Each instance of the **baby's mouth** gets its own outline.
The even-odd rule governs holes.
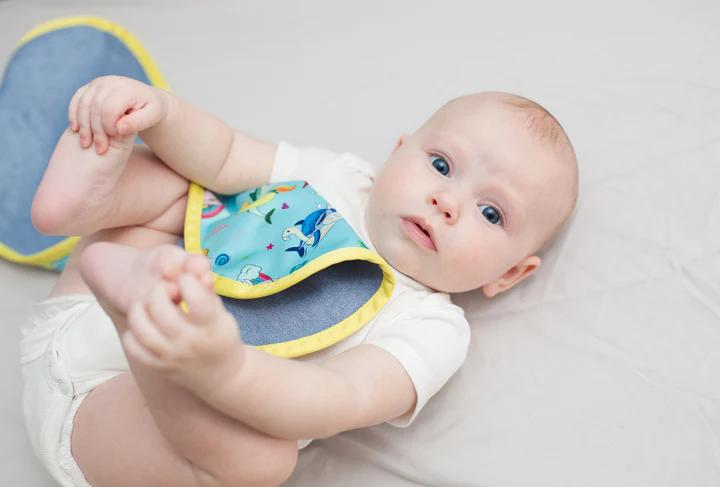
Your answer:
[[[401,221],[401,225],[405,234],[422,247],[436,252],[437,250],[434,239],[432,226],[431,227],[420,218],[414,217],[404,217]]]

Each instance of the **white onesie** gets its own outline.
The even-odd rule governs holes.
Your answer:
[[[75,413],[92,389],[129,369],[113,324],[92,294],[72,294],[55,297],[33,305],[27,320],[21,327],[20,355],[24,382],[23,409],[29,437],[35,453],[56,481],[64,487],[89,487],[72,454],[70,441]],[[387,423],[397,427],[408,427],[426,403],[459,368],[465,359],[469,342],[469,326],[462,309],[451,302],[448,294],[436,292],[395,271],[396,285],[390,299],[375,317],[357,332],[339,343],[320,351],[293,360],[319,362],[361,343],[378,345],[392,354],[406,370],[416,388],[417,400],[415,411]],[[271,182],[306,179],[342,215],[369,248],[377,252],[368,236],[363,216],[374,173],[370,164],[351,154],[337,154],[324,150],[296,147],[282,141],[278,146]],[[298,449],[306,447],[312,439],[298,440]]]
[[[452,303],[448,294],[435,291],[396,271],[396,286],[390,299],[375,318],[357,332],[341,342],[313,354],[294,359],[306,361],[321,360],[359,344],[374,344],[388,351],[403,365],[415,386],[417,397],[416,407],[412,413],[387,423],[397,427],[408,427],[426,403],[449,379],[464,362],[469,344],[470,330],[462,308]],[[375,173],[372,165],[355,155],[347,153],[339,154],[320,149],[294,146],[286,142],[279,142],[270,183],[292,180],[305,180],[339,212],[371,250],[377,252],[369,237],[365,223],[364,214]]]

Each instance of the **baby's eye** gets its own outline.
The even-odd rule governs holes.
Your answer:
[[[487,205],[480,205],[479,208],[481,209],[482,213],[490,223],[494,224],[498,224],[502,222],[502,218],[500,214],[496,209],[491,206]]]
[[[448,176],[450,168],[448,163],[441,157],[431,155],[432,164],[442,175]]]

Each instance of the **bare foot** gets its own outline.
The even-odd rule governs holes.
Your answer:
[[[176,246],[164,245],[146,250],[105,242],[98,242],[87,247],[81,256],[80,269],[83,277],[115,324],[126,355],[135,362],[158,371],[166,372],[169,378],[199,394],[212,389],[241,368],[244,360],[244,345],[241,341],[237,324],[213,289],[213,281],[209,263],[204,256],[188,254]],[[181,309],[181,300],[186,307]]]
[[[176,245],[163,245],[150,249],[143,249],[107,242],[97,242],[88,246],[83,252],[80,258],[80,274],[103,306],[114,314],[126,315],[132,302],[145,296],[155,284],[162,280],[167,280],[166,284],[169,295],[176,297],[178,293],[177,285],[173,280],[178,278],[183,271],[189,272],[202,276],[210,270],[210,264],[204,256],[189,254]],[[203,277],[204,285],[212,286],[212,275]]]
[[[43,233],[62,235],[85,235],[99,230],[103,223],[115,206],[115,187],[125,167],[134,146],[135,135],[111,138],[108,149],[102,155],[98,154],[93,146],[86,149],[81,147],[79,134],[67,129],[60,138],[52,155],[45,173],[34,197],[31,211],[33,224]]]

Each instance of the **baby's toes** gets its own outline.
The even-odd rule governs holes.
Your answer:
[[[187,314],[190,321],[198,325],[202,325],[216,318],[220,312],[224,309],[221,301],[217,294],[209,288],[195,275],[185,273],[180,276],[178,282],[182,298],[188,306]]]
[[[186,259],[184,265],[184,271],[188,273],[194,274],[198,276],[210,270],[210,264],[208,260],[204,255],[194,254],[189,254]]]
[[[205,256],[196,254],[190,254],[186,260],[184,266],[184,271],[197,277],[201,283],[210,289],[213,289],[214,280],[211,271],[211,267],[209,262]]]
[[[156,249],[153,264],[157,273],[161,276],[167,279],[175,279],[180,275],[187,257],[187,253],[177,246],[168,244],[160,246]]]

